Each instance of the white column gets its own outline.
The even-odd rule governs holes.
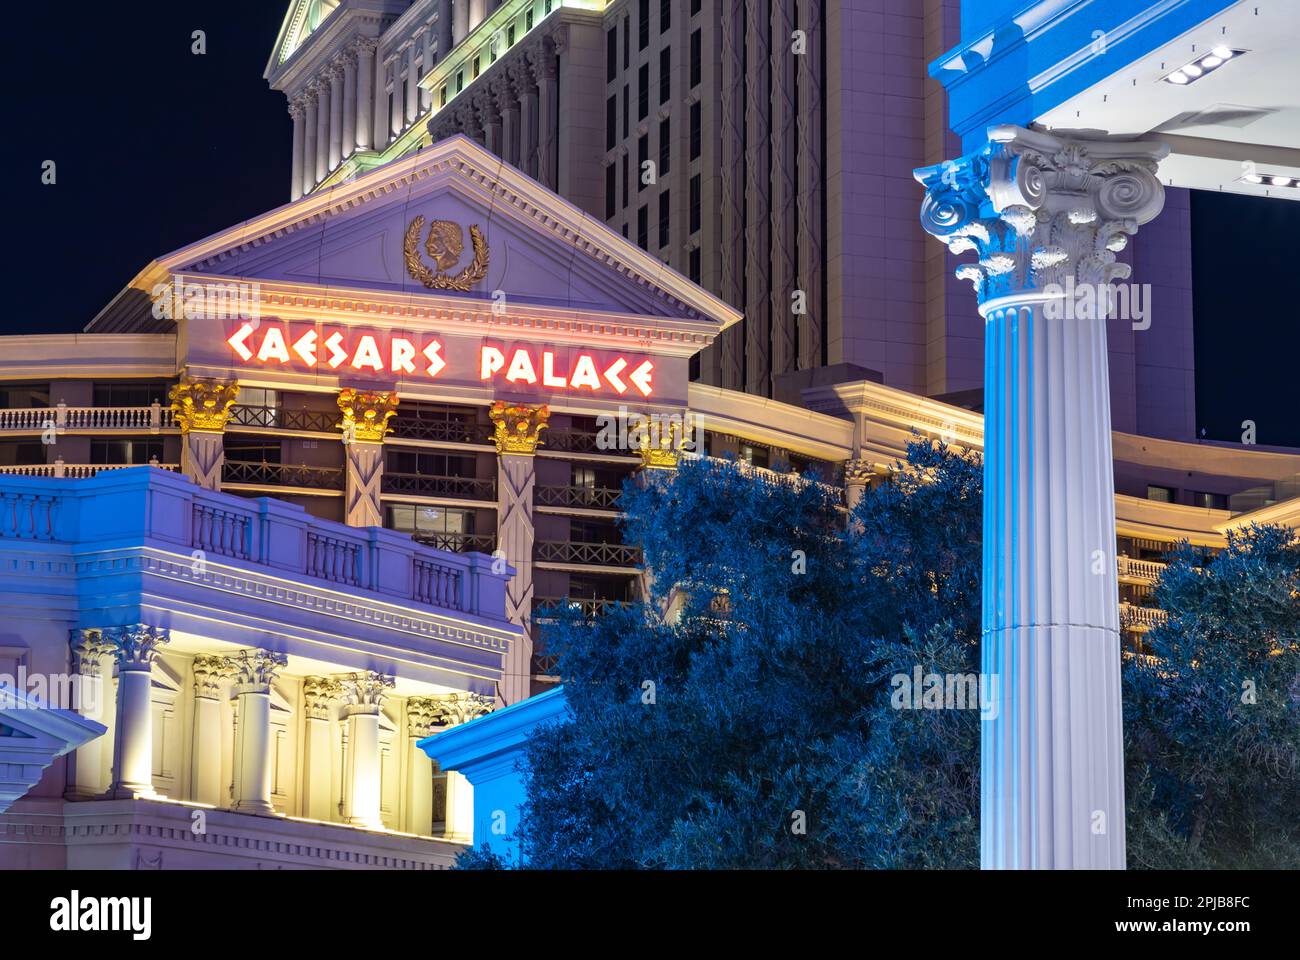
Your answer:
[[[486,16],[486,0],[469,0],[469,28],[471,31],[479,25]]]
[[[100,629],[79,630],[72,632],[73,667],[77,674],[80,700],[78,711],[84,716],[102,724],[107,728],[111,727],[114,707],[111,660],[114,646],[105,640]],[[109,784],[105,775],[111,759],[109,752],[113,742],[111,735],[105,734],[89,741],[75,751],[65,794],[69,799],[87,799],[102,796]]]
[[[272,779],[271,774],[272,753],[270,739],[270,695],[272,681],[288,660],[284,654],[257,649],[227,659],[234,681],[233,691],[238,703],[238,720],[234,766],[234,801],[232,807],[235,812],[271,815],[275,812],[271,802]]]
[[[405,112],[404,129],[414,123],[418,116],[418,74],[416,45],[413,40],[406,48],[406,77],[404,90],[405,94]]]
[[[445,827],[443,837],[465,843],[472,843],[474,827],[473,789],[467,778],[455,771],[449,769],[446,773],[446,807],[444,814]],[[431,711],[432,733],[470,721],[491,712],[494,704],[491,698],[471,693],[453,693],[427,698]]]
[[[327,78],[316,83],[317,95],[317,114],[315,168],[315,183],[318,184],[326,178],[328,172],[330,133],[329,129],[332,110],[330,99],[330,84]]]
[[[495,82],[493,89],[501,119],[501,158],[511,165],[518,165],[519,104],[510,80],[505,76]]]
[[[394,687],[395,679],[372,672],[351,675],[341,680],[345,702],[343,714],[347,721],[348,740],[344,776],[344,818],[347,823],[372,829],[382,829],[381,796],[381,775],[379,745],[379,716],[386,689]]]
[[[160,646],[170,641],[167,629],[138,624],[104,630],[104,638],[113,645],[118,671],[118,687],[113,772],[110,796],[118,799],[152,795],[153,743],[151,668]]]
[[[389,134],[391,138],[396,138],[403,130],[403,100],[401,58],[400,51],[390,63],[392,82],[391,90],[388,100]]]
[[[406,815],[403,827],[407,832],[431,836],[433,820],[433,761],[417,746],[418,742],[436,732],[434,705],[431,698],[413,697],[407,699],[406,708],[408,743],[408,757]]]
[[[305,720],[303,750],[302,812],[304,817],[324,821],[337,820],[337,806],[332,795],[331,783],[335,725],[331,719],[332,705],[341,695],[342,689],[337,680],[319,677],[308,677],[304,679],[303,694]]]
[[[356,149],[361,150],[369,150],[375,141],[374,137],[375,65],[375,41],[368,39],[362,39],[357,42],[358,68],[358,84],[356,130]]]
[[[224,799],[222,776],[222,751],[223,747],[221,702],[222,682],[230,673],[227,659],[221,656],[199,655],[193,660],[194,698],[193,733],[191,767],[192,771],[190,799],[219,807]]]
[[[341,159],[345,160],[356,151],[357,90],[357,55],[355,46],[347,50],[342,59],[343,77],[343,95],[341,145]]]
[[[1105,318],[1079,315],[1063,293],[1068,282],[1098,289],[1128,276],[1129,267],[1115,262],[1129,235],[1159,212],[1164,196],[1155,169],[1168,148],[1158,143],[1072,140],[1010,126],[990,128],[988,145],[970,155],[915,173],[927,190],[921,224],[956,252],[975,250],[981,259],[958,269],[958,275],[973,281],[986,323],[984,528],[982,670],[997,687],[981,726],[981,863],[984,868],[1124,868],[1125,830],[1114,493]]]
[[[335,170],[342,160],[342,148],[343,70],[340,64],[334,64],[327,73],[330,87],[329,143],[328,164],[330,172]]]
[[[304,146],[301,171],[301,192],[304,196],[314,188],[316,182],[316,161],[318,130],[318,99],[316,85],[309,85],[304,96]]]
[[[296,98],[289,104],[289,111],[293,124],[293,129],[291,171],[291,201],[295,201],[303,195],[302,174],[305,141],[304,120],[304,106],[301,98]]]
[[[515,73],[516,86],[520,99],[520,152],[518,169],[531,176],[536,175],[538,96],[534,72],[530,65],[520,62]]]
[[[425,29],[422,36],[422,54],[421,69],[422,73],[428,73],[434,63],[434,49],[435,43],[432,29]],[[421,86],[419,97],[419,106],[420,112],[426,112],[432,107],[432,91]]]

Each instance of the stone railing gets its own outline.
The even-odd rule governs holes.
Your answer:
[[[0,475],[35,477],[68,478],[80,479],[92,477],[102,472],[125,469],[134,465],[106,464],[68,464],[60,459],[50,464],[10,466],[0,466]],[[179,472],[180,464],[163,464],[152,459],[147,465],[172,472]]]
[[[1121,628],[1140,632],[1145,632],[1167,622],[1168,616],[1167,612],[1158,608],[1144,607],[1133,604],[1122,602],[1119,607]]]
[[[60,432],[69,431],[98,431],[145,430],[154,432],[175,426],[171,410],[158,403],[139,407],[72,407],[61,403],[52,407],[36,408],[0,409],[0,431],[40,431],[53,428]]]
[[[301,506],[265,497],[254,499],[199,488],[180,475],[142,468],[116,470],[85,480],[0,476],[0,540],[38,540],[110,549],[143,545],[182,556],[186,564],[224,562],[234,567],[264,568],[281,578],[296,576],[370,594],[372,599],[406,601],[504,620],[506,575],[492,573],[493,557],[480,553],[455,553],[416,543],[408,534],[376,527],[355,527],[310,516]]]
[[[1117,557],[1118,575],[1121,579],[1129,579],[1152,583],[1157,582],[1163,574],[1166,568],[1166,564],[1160,562],[1139,560],[1123,556]]]

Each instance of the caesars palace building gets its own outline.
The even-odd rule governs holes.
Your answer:
[[[657,256],[599,196],[566,189],[571,149],[603,157],[605,95],[593,109],[591,151],[571,134],[548,138],[544,127],[569,110],[582,31],[595,31],[594,90],[622,88],[629,31],[689,38],[714,4],[658,3],[639,32],[637,3],[553,3],[311,3],[293,3],[267,75],[291,96],[294,121],[292,202],[150,262],[79,334],[0,337],[0,676],[64,677],[81,684],[77,712],[0,710],[0,866],[158,868],[213,866],[446,867],[473,837],[472,788],[462,775],[439,769],[417,745],[424,737],[552,688],[557,679],[536,628],[549,608],[574,601],[590,613],[638,596],[640,556],[620,538],[617,503],[622,482],[643,469],[673,469],[682,455],[738,459],[765,483],[812,471],[853,505],[869,485],[885,481],[915,434],[980,451],[984,420],[969,390],[930,389],[922,372],[831,349],[858,311],[819,279],[813,329],[800,313],[789,330],[745,328],[752,296],[697,260],[698,237]],[[1168,425],[1144,433],[1118,413],[1112,439],[1121,623],[1132,645],[1162,616],[1150,599],[1165,553],[1180,539],[1213,548],[1250,521],[1300,524],[1300,451],[1194,441]],[[487,129],[443,130],[442,109],[497,64]],[[667,93],[685,169],[716,179],[690,151],[692,99]],[[808,247],[766,281],[788,285]],[[629,98],[613,94],[616,133]],[[661,63],[653,45],[642,44],[641,62]],[[745,336],[776,349],[759,358]],[[817,70],[839,62],[823,49]],[[475,54],[493,36],[502,48]]]

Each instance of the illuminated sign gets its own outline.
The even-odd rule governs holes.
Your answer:
[[[270,323],[243,323],[225,342],[240,362],[265,366],[365,374],[436,378],[450,368],[450,359],[443,340],[431,335],[414,337],[403,334],[370,332],[345,328],[321,329],[306,325],[294,331],[285,325]],[[601,355],[588,350],[535,346],[484,345],[478,346],[475,369],[460,372],[459,378],[506,384],[516,387],[648,397],[653,395],[655,364],[651,359]]]

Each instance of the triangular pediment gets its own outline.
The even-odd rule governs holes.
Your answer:
[[[718,330],[740,319],[736,311],[607,227],[461,135],[379,168],[355,180],[312,195],[165,256],[137,279],[137,286],[171,275],[210,275],[242,280],[413,296],[428,295],[601,313],[717,323]]]

